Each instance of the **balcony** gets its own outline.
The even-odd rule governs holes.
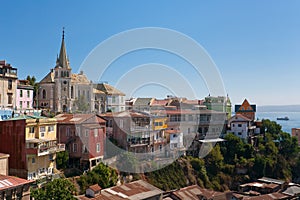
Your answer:
[[[128,142],[129,147],[133,147],[142,146],[149,145],[150,143],[150,138],[137,138],[135,139],[129,139]]]
[[[29,154],[33,154],[38,156],[42,156],[51,154],[63,151],[65,151],[65,144],[56,144],[58,145],[50,146],[29,147],[26,149],[26,153]]]
[[[57,144],[56,146],[48,147],[43,147],[43,146],[38,149],[38,156],[41,156],[50,154],[59,152],[64,151],[65,151],[65,144]]]

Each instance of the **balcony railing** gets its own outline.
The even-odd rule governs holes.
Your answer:
[[[41,156],[50,154],[62,151],[65,151],[65,144],[59,144],[54,146],[48,147],[32,148],[27,148],[26,151],[27,154],[34,154],[38,156]]]

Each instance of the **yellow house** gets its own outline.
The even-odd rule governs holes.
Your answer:
[[[153,120],[153,130],[157,130],[166,129],[167,127],[167,118],[165,117],[155,117]]]
[[[61,151],[65,151],[65,144],[57,144],[56,131],[57,123],[55,118],[50,118],[31,116],[26,116],[26,154],[28,174],[28,180],[34,180],[48,177],[54,174],[54,170],[56,167],[56,153]]]

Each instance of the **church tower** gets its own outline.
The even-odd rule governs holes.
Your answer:
[[[70,93],[72,92],[70,91],[71,85],[71,68],[69,64],[69,59],[68,59],[65,45],[64,36],[65,38],[64,32],[64,28],[63,30],[62,41],[59,55],[57,58],[56,65],[54,69],[54,75],[55,89],[54,94],[55,100],[54,109],[58,112],[69,112],[71,107],[72,107],[71,102]]]

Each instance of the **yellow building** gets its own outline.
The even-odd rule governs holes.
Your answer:
[[[28,179],[32,180],[44,178],[55,173],[54,170],[56,167],[56,153],[61,151],[65,151],[65,144],[58,144],[56,136],[56,123],[57,123],[55,118],[36,117],[30,116],[26,116],[26,131],[25,129],[26,137],[26,154],[28,175]]]

